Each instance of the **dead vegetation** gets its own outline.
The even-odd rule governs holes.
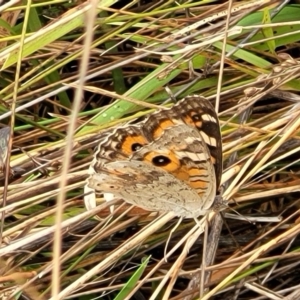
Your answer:
[[[1,143],[2,162],[4,166],[6,149],[12,171],[6,167],[1,177],[1,233],[0,263],[1,299],[139,299],[197,299],[202,292],[201,299],[299,299],[298,233],[299,229],[299,190],[300,66],[299,55],[300,25],[299,20],[300,6],[279,1],[227,1],[207,3],[183,1],[149,2],[81,1],[35,2],[22,5],[17,0],[0,6],[1,18],[0,60],[1,64],[0,93],[1,125],[13,128],[12,146]],[[170,214],[159,216],[121,202],[112,215],[105,200],[100,199],[97,207],[88,211],[84,207],[83,188],[94,149],[105,130],[146,114],[169,99],[166,85],[178,99],[190,94],[200,94],[210,99],[218,110],[222,129],[224,166],[222,196],[230,205],[224,212],[226,219],[225,225],[219,215],[210,214],[208,246],[204,247],[202,230],[191,220],[185,220],[174,230],[177,220]],[[204,263],[206,272],[200,272],[200,266]]]

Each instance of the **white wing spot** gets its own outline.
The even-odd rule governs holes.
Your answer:
[[[208,114],[204,114],[201,116],[203,121],[210,121],[216,123],[217,123],[217,120],[212,116]]]
[[[201,135],[205,143],[211,146],[216,147],[217,145],[216,139],[207,135],[205,132],[201,131]]]
[[[183,140],[188,144],[192,144],[195,140],[201,143],[202,143],[202,140],[200,136],[198,138],[192,137],[187,137]]]

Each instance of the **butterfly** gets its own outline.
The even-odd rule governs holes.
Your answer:
[[[185,218],[196,218],[201,215],[205,215],[213,206],[215,197],[220,184],[222,172],[222,143],[219,123],[217,115],[211,103],[206,99],[196,95],[186,97],[170,108],[159,110],[149,115],[147,119],[137,124],[129,124],[115,129],[104,137],[99,143],[89,170],[89,175],[85,189],[90,194],[85,197],[85,205],[92,208],[95,204],[95,194],[111,193],[116,197],[120,197],[129,203],[149,211],[174,212],[177,216]]]

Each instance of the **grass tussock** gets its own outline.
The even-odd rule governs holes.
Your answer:
[[[0,131],[1,171],[0,175],[1,205],[0,291],[2,299],[193,299],[201,294],[201,299],[277,299],[289,296],[297,300],[299,269],[299,180],[300,77],[299,44],[300,38],[299,5],[276,1],[180,1],[127,2],[105,1],[63,1],[25,2],[11,1],[0,6],[0,124],[11,128],[11,137],[6,144],[7,131]],[[209,214],[207,238],[193,220],[184,220],[178,225],[172,214],[158,215],[117,201],[113,214],[104,199],[97,199],[97,206],[87,211],[83,200],[83,189],[94,150],[105,131],[145,115],[164,104],[170,98],[166,85],[177,99],[192,94],[199,94],[210,99],[218,111],[222,130],[224,167],[222,181],[222,195],[229,207],[224,211],[225,223],[218,213]]]

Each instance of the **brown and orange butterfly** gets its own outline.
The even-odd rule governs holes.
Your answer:
[[[196,218],[210,210],[214,202],[216,192],[220,184],[222,169],[222,143],[218,118],[213,106],[207,99],[199,96],[188,96],[180,101],[171,108],[157,111],[149,115],[147,119],[139,124],[129,125],[115,129],[101,140],[99,144],[89,171],[89,176],[85,190],[88,194],[85,198],[86,207],[90,208],[95,206],[95,194],[110,193],[146,210],[165,212],[171,211],[180,217],[191,218]]]

